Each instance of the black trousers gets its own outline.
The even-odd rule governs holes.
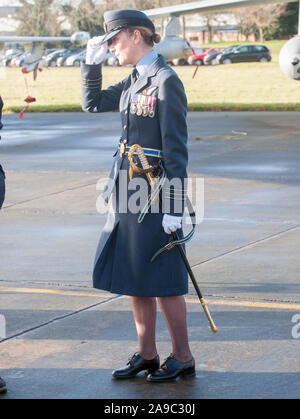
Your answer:
[[[0,164],[0,210],[1,208],[5,198],[5,175],[3,170],[1,166]]]

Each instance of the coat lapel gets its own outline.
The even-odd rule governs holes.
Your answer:
[[[149,83],[149,79],[157,74],[158,70],[166,65],[166,64],[165,60],[163,56],[159,55],[157,60],[149,66],[148,71],[144,74],[138,78],[138,79],[134,84],[131,93],[134,94],[145,88],[148,84]]]

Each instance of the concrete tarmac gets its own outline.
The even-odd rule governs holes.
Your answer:
[[[193,379],[158,385],[147,383],[143,374],[131,380],[119,381],[111,379],[111,371],[126,364],[128,357],[138,350],[136,334],[129,299],[124,296],[114,295],[92,288],[91,275],[96,246],[106,216],[96,212],[98,192],[96,182],[108,175],[121,128],[118,114],[25,114],[23,122],[15,115],[5,115],[0,146],[0,161],[7,174],[7,195],[0,217],[0,376],[6,380],[8,390],[1,399],[83,398],[88,399],[207,399],[300,398],[300,287],[299,283],[300,207],[300,130],[298,113],[201,113],[188,114],[189,140],[189,176],[204,179],[204,218],[186,249],[194,272],[219,332],[213,336],[191,283],[186,297],[190,343],[196,362],[197,376]],[[157,326],[158,349],[162,360],[172,351],[171,342],[162,314],[158,309]]]

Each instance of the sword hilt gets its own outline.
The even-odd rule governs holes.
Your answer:
[[[151,165],[150,165],[146,156],[141,146],[139,147],[138,147],[136,151],[141,163],[143,169],[147,169],[151,168]],[[153,178],[150,172],[148,173],[146,173],[147,178],[152,189],[156,188],[154,183]]]
[[[151,167],[145,154],[143,150],[141,149],[143,148],[138,148],[137,151],[138,156],[141,162],[142,167],[145,169],[147,169]]]

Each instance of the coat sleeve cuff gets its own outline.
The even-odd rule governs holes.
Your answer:
[[[90,89],[101,89],[102,85],[102,66],[101,64],[93,65],[86,64],[85,62],[81,62],[81,84],[83,88]]]

